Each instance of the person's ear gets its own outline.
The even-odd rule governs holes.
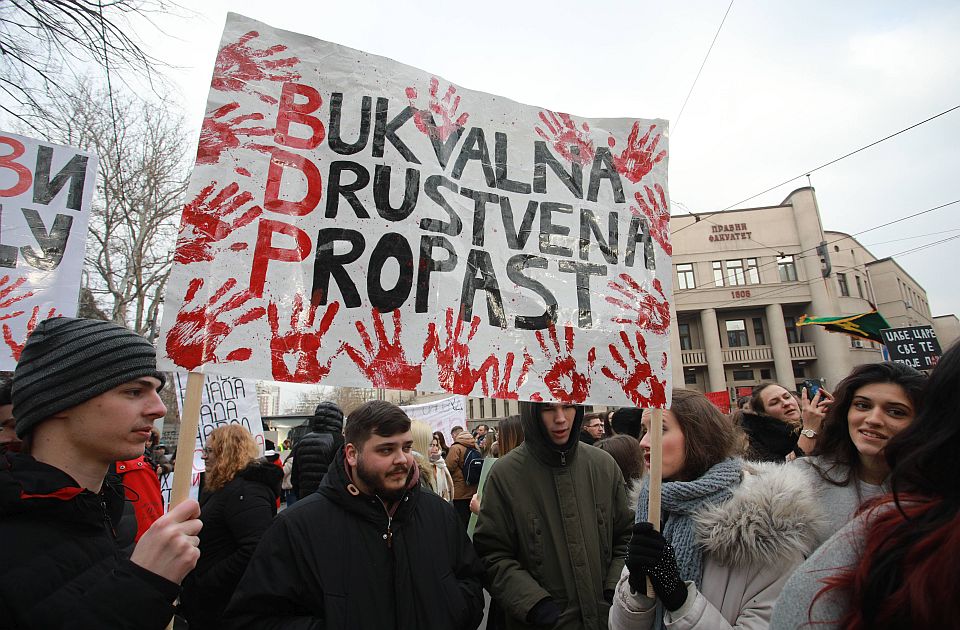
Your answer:
[[[344,447],[345,458],[348,464],[352,467],[356,467],[358,460],[359,452],[355,445],[348,443]]]

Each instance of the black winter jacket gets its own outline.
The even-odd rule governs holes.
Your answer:
[[[291,476],[291,483],[293,491],[300,499],[305,498],[316,491],[320,485],[339,447],[343,445],[343,438],[341,432],[324,429],[306,434],[296,445],[292,454],[293,460]]]
[[[234,620],[234,629],[294,628],[308,630],[474,630],[482,621],[484,600],[480,583],[483,570],[453,506],[434,494],[422,491],[413,477],[406,493],[397,505],[391,519],[379,498],[349,492],[348,487],[354,489],[345,467],[342,448],[318,491],[280,514],[262,539],[227,611]]]
[[[4,541],[0,566],[0,628],[56,630],[101,628],[147,630],[165,628],[174,613],[173,602],[179,592],[179,586],[134,564],[121,551],[116,541],[115,524],[119,523],[124,504],[122,488],[116,476],[108,476],[99,495],[82,488],[63,471],[35,460],[28,455],[8,453],[0,458],[0,540]]]
[[[785,463],[787,455],[792,452],[800,456],[804,455],[797,445],[799,434],[799,429],[770,416],[744,412],[741,421],[741,426],[748,439],[749,444],[746,459],[753,461]]]
[[[189,622],[191,630],[215,629],[223,627],[223,613],[262,535],[272,522],[276,514],[276,499],[279,495],[283,471],[273,464],[257,461],[252,463],[221,489],[211,493],[202,493],[200,498],[203,527],[200,533],[200,546],[201,556],[196,567],[184,581],[180,612]]]

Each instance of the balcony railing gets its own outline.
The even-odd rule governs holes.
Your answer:
[[[725,364],[734,363],[773,362],[772,346],[743,346],[745,347],[727,348],[722,349],[722,359]],[[816,359],[816,349],[814,343],[798,343],[789,345],[790,360],[809,360]],[[707,365],[706,351],[701,348],[681,351],[681,359],[684,366],[689,367]]]

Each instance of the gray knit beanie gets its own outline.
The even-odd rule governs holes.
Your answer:
[[[165,375],[157,371],[155,349],[147,339],[116,323],[80,318],[58,317],[42,321],[27,339],[14,373],[12,396],[17,436],[24,439],[36,425],[57,413],[80,404],[131,380],[150,375],[165,384]]]

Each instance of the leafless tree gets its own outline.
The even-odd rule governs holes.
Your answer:
[[[171,106],[140,100],[130,96],[114,94],[114,118],[105,91],[80,82],[68,92],[59,94],[40,105],[40,110],[30,115],[35,127],[48,141],[77,147],[97,153],[99,157],[97,188],[90,220],[86,262],[89,288],[111,320],[122,323],[143,334],[150,335],[158,317],[171,267],[180,213],[189,172],[184,118]]]
[[[32,124],[23,114],[38,107],[44,91],[59,91],[67,77],[81,73],[92,64],[114,71],[118,79],[128,76],[135,76],[150,83],[159,78],[154,69],[161,64],[143,49],[136,35],[136,26],[152,22],[152,18],[161,13],[183,13],[183,8],[171,0],[1,0],[0,5],[0,110],[25,123]]]

